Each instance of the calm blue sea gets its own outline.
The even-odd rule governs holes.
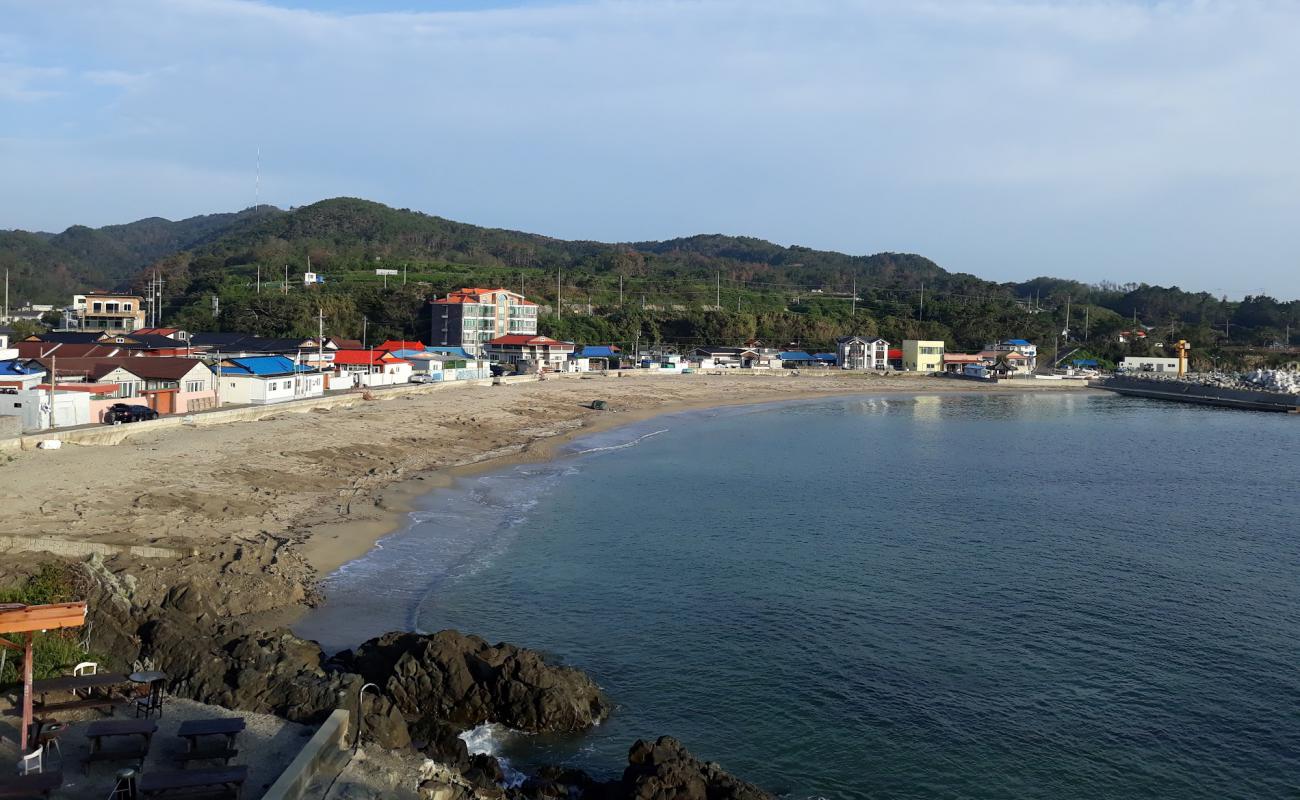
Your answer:
[[[1300,420],[1280,415],[1201,408],[1112,396],[1063,394],[833,399],[673,415],[582,440],[551,464],[515,466],[429,495],[407,528],[328,580],[329,605],[304,621],[299,631],[337,649],[392,628],[460,629],[541,649],[592,674],[618,705],[609,722],[578,738],[483,733],[515,766],[562,761],[602,774],[617,773],[633,740],[668,733],[742,777],[792,798],[1296,798],[1300,785]]]

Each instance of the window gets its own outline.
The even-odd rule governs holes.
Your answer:
[[[127,302],[122,304],[123,311],[132,311],[132,303]]]
[[[98,312],[103,311],[103,304],[98,301],[94,301],[92,309],[93,311]]]

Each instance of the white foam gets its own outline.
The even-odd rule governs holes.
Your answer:
[[[661,429],[643,435],[631,441],[619,444],[585,449],[575,451],[575,454],[579,455],[597,452],[617,450],[632,447],[651,437],[667,432],[669,429]]]
[[[459,738],[466,743],[467,749],[471,755],[484,754],[496,757],[505,778],[504,785],[508,788],[515,788],[522,785],[528,776],[512,768],[508,760],[500,755],[502,744],[509,738],[528,735],[521,732],[510,729],[496,723],[487,723],[461,733]]]

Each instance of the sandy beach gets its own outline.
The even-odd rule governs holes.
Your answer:
[[[266,614],[285,622],[313,596],[316,578],[365,553],[377,539],[400,525],[410,500],[471,470],[503,465],[504,460],[540,459],[568,438],[668,412],[721,405],[847,394],[1007,391],[994,386],[920,376],[831,373],[795,376],[777,373],[769,376],[727,375],[570,377],[502,386],[424,387],[405,395],[328,409],[281,413],[259,421],[140,434],[117,445],[23,452],[5,465],[5,479],[14,502],[0,508],[0,530],[77,541],[181,547],[195,554],[178,559],[110,558],[111,567],[132,569],[145,584],[172,585],[189,575],[219,573],[221,580],[205,590],[226,594],[224,603],[233,614]],[[594,411],[586,406],[596,399],[608,401],[611,411]]]

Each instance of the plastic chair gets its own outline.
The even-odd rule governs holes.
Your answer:
[[[20,758],[18,768],[20,775],[26,775],[43,772],[43,747],[38,747]]]
[[[97,674],[97,662],[87,662],[78,663],[73,669],[73,676],[78,676],[93,675]]]

